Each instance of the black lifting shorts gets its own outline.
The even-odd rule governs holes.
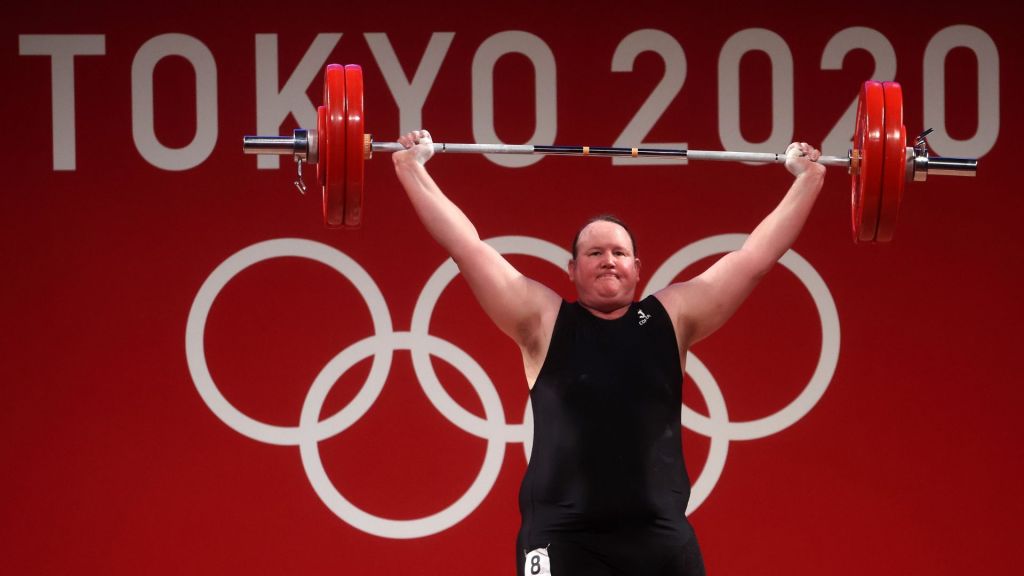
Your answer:
[[[602,538],[592,542],[576,539],[553,542],[546,547],[533,551],[520,549],[518,553],[517,576],[632,576],[705,576],[705,568],[697,540],[693,538],[682,544],[671,544],[663,542],[651,543],[639,540],[611,545]]]

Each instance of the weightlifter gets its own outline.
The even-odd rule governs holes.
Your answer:
[[[519,345],[534,412],[534,445],[519,497],[522,522],[517,543],[517,575],[590,576],[698,576],[706,573],[697,540],[685,514],[691,486],[682,459],[680,431],[681,392],[687,349],[720,328],[796,239],[822,187],[826,168],[816,162],[821,153],[806,143],[792,143],[787,149],[785,166],[796,178],[776,208],[756,227],[740,249],[725,255],[700,275],[688,281],[673,284],[638,302],[634,300],[641,266],[633,236],[625,224],[610,216],[595,217],[576,234],[567,273],[577,289],[576,302],[563,301],[553,290],[521,274],[502,255],[481,240],[472,222],[442,192],[424,167],[433,154],[431,135],[420,129],[398,139],[405,149],[392,155],[397,176],[426,230],[453,258],[482,308],[496,325]]]

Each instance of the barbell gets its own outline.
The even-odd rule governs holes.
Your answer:
[[[821,165],[846,167],[851,177],[851,210],[854,242],[887,242],[892,239],[906,184],[911,181],[924,181],[929,174],[976,176],[977,159],[928,156],[926,137],[930,130],[923,132],[913,146],[907,146],[906,131],[903,121],[903,101],[901,85],[895,82],[866,81],[860,90],[851,148],[846,157],[822,156],[817,160]],[[364,130],[364,108],[362,71],[360,66],[329,64],[324,73],[323,105],[317,107],[317,129],[295,129],[292,136],[243,136],[243,152],[247,154],[273,154],[294,156],[298,169],[297,187],[304,193],[302,163],[316,164],[317,181],[322,188],[324,224],[331,228],[358,228],[362,223],[364,192],[364,162],[376,152],[394,152],[404,149],[398,142],[377,143]],[[785,163],[785,153],[775,153],[583,146],[434,143],[435,153],[475,153],[650,157],[759,163]]]

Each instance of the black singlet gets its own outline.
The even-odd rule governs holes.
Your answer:
[[[549,549],[552,576],[577,576],[601,574],[657,575],[704,574],[703,564],[693,531],[684,514],[691,489],[682,456],[680,422],[683,377],[674,329],[665,309],[654,296],[632,304],[628,312],[616,320],[599,319],[577,303],[563,302],[554,326],[549,350],[531,393],[534,422],[534,438],[530,461],[520,489],[519,500],[522,523],[517,544],[518,574],[530,574],[524,567],[525,553],[540,548]]]

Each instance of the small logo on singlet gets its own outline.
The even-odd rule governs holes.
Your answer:
[[[639,320],[638,324],[641,326],[645,324],[651,317],[651,315],[647,314],[646,314],[641,310],[643,309],[638,309]]]

